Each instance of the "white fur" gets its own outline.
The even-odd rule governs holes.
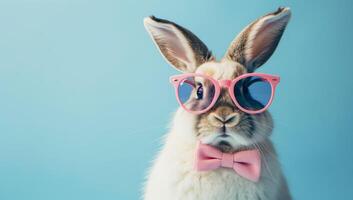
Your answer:
[[[233,170],[222,168],[207,172],[198,172],[194,170],[194,154],[197,142],[196,135],[194,129],[195,118],[193,116],[182,109],[179,109],[174,116],[174,122],[169,133],[167,135],[165,143],[156,160],[149,174],[145,188],[144,197],[145,200],[246,200],[285,200],[289,198],[279,164],[273,152],[264,152],[262,159],[262,174],[259,182],[255,183],[247,180],[237,175]]]

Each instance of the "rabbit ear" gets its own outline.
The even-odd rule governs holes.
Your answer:
[[[163,19],[159,19],[153,16],[144,19],[144,24],[147,30],[158,48],[167,61],[177,69],[183,72],[194,72],[199,65],[205,62],[213,59],[211,53],[203,42],[196,36],[188,30],[172,22]]]
[[[268,14],[258,19],[246,27],[232,42],[224,58],[238,62],[242,64],[247,68],[248,72],[252,72],[266,62],[273,53],[277,46],[289,20],[291,15],[290,8],[280,8],[276,11]]]

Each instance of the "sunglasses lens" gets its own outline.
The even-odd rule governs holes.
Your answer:
[[[215,87],[212,81],[208,79],[201,76],[194,76],[186,78],[185,79],[181,81],[178,87],[178,97],[180,101],[187,110],[192,111],[201,111],[207,109],[211,104],[214,98],[215,94]]]
[[[271,84],[266,80],[260,77],[256,76],[252,76],[240,80],[235,84],[234,89],[234,94],[237,101],[241,107],[247,110],[256,111],[260,110],[267,106],[270,102],[271,97],[272,95],[272,91]]]

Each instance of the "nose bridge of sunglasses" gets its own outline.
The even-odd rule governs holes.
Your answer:
[[[221,87],[225,88],[229,88],[231,84],[231,80],[220,80],[219,83]]]

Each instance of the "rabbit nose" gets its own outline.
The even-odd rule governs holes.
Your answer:
[[[209,116],[209,121],[210,121],[212,125],[220,127],[226,126],[224,127],[232,127],[236,126],[239,122],[240,118],[240,114],[234,112],[226,115],[222,115],[215,113],[211,113]]]

